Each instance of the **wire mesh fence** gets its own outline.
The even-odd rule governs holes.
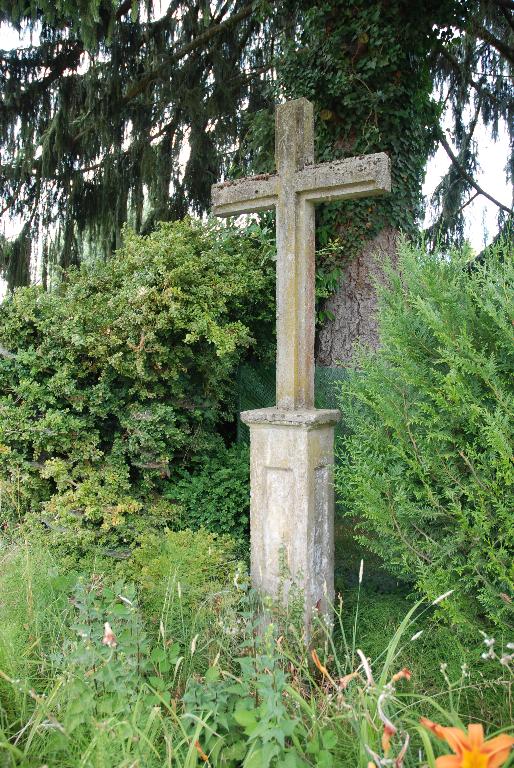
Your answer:
[[[275,388],[276,382],[274,365],[242,365],[239,370],[238,377],[239,411],[271,407],[275,405]],[[343,368],[333,368],[316,366],[315,373],[315,408],[337,409],[339,405],[339,395],[342,383],[347,377],[347,371]],[[238,442],[249,444],[249,428],[238,418]],[[345,429],[341,420],[336,427],[336,438],[344,434]]]

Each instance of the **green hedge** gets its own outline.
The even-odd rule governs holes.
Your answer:
[[[382,291],[380,313],[381,351],[362,354],[360,371],[352,373],[348,384],[342,387],[342,405],[347,426],[353,430],[341,445],[337,487],[347,515],[356,520],[357,536],[369,549],[378,554],[393,572],[416,581],[418,589],[432,600],[445,591],[456,590],[445,606],[457,616],[484,614],[498,622],[512,621],[514,610],[514,469],[513,465],[514,361],[513,329],[514,305],[514,262],[511,245],[502,244],[481,263],[468,264],[466,252],[434,257],[404,245],[400,252],[400,273],[390,272],[389,286]]]
[[[178,475],[164,490],[164,497],[177,506],[177,515],[172,525],[178,529],[190,528],[194,530],[201,528],[220,534],[228,534],[238,539],[248,538],[249,530],[250,486],[249,451],[246,446],[237,444],[228,448],[220,447],[215,456],[199,457],[190,470],[182,470]]]
[[[126,230],[123,247],[108,263],[94,263],[75,272],[56,290],[48,294],[36,287],[19,289],[0,306],[0,489],[3,519],[23,518],[29,510],[42,518],[58,541],[80,542],[85,550],[96,541],[112,547],[130,543],[144,526],[166,523],[173,516],[172,503],[161,498],[162,488],[181,466],[187,466],[193,455],[215,455],[222,441],[215,429],[221,420],[234,417],[237,366],[252,347],[262,352],[272,346],[274,322],[274,266],[271,246],[257,226],[243,230],[189,220],[163,225],[145,238]]]

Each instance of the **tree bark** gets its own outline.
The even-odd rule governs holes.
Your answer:
[[[377,323],[377,284],[384,281],[383,263],[389,260],[394,265],[397,261],[397,252],[398,230],[387,226],[376,237],[365,245],[361,253],[344,267],[340,286],[337,292],[326,301],[325,309],[334,314],[334,319],[326,322],[319,332],[317,340],[316,361],[318,365],[332,367],[342,366],[346,367],[354,365],[355,349],[358,342],[377,349],[379,343]]]

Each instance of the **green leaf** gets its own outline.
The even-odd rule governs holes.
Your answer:
[[[155,647],[150,654],[150,658],[154,663],[158,663],[166,660],[166,653],[164,649],[160,647]]]
[[[321,733],[321,737],[323,745],[327,750],[334,749],[338,742],[337,736],[333,730],[323,730]]]
[[[210,667],[207,671],[205,675],[205,679],[206,683],[213,683],[220,679],[220,673],[219,668],[215,667]]]
[[[253,729],[257,726],[258,722],[256,715],[254,710],[245,709],[239,706],[234,711],[233,715],[234,719],[239,725],[243,726],[246,732],[250,734]]]

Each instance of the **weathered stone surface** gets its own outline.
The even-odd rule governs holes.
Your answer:
[[[312,203],[317,203],[380,195],[390,191],[391,180],[390,175],[390,161],[386,153],[377,153],[372,155],[350,158],[306,167],[295,175],[295,183],[297,194]]]
[[[276,206],[277,250],[277,408],[244,412],[240,417],[250,426],[251,448],[251,568],[253,584],[258,589],[275,596],[287,595],[293,583],[304,593],[306,625],[308,632],[314,607],[325,613],[333,594],[333,433],[339,412],[314,410],[315,256],[314,203],[379,194],[390,190],[390,170],[388,156],[380,154],[314,165],[314,137],[313,106],[304,98],[278,106],[276,116],[276,173],[213,185],[213,213],[222,216],[253,212]],[[280,571],[282,557],[287,570],[287,576]]]
[[[282,408],[312,408],[314,404],[315,282],[315,238],[314,203],[355,198],[387,192],[390,188],[390,161],[386,154],[381,153],[314,165],[314,128],[312,104],[303,98],[278,105],[276,115],[276,174],[266,174],[214,185],[212,189],[214,215],[227,216],[258,211],[277,206],[277,405]]]
[[[340,419],[340,413],[338,410],[326,409],[298,409],[292,410],[275,408],[255,409],[241,412],[240,416],[244,423],[248,425],[259,424],[275,424],[295,426],[303,426],[306,428],[315,428],[322,425],[328,424],[335,425]]]
[[[293,584],[303,592],[307,636],[314,609],[327,616],[334,596],[333,575],[334,542],[333,533],[333,453],[334,425],[340,416],[337,411],[309,410],[290,412],[273,409],[241,413],[241,418],[250,426],[251,438],[251,572],[253,586],[262,592],[287,599]]]
[[[278,106],[276,116],[276,160],[280,178],[280,185],[276,208],[277,266],[277,360],[276,395],[278,408],[312,408],[314,404],[315,281],[314,248],[314,208],[296,195],[295,173],[313,160],[314,150],[313,127],[313,107],[306,99],[301,99]]]
[[[278,192],[279,177],[275,175],[261,175],[213,185],[212,190],[212,212],[218,216],[231,216],[260,211],[272,208],[276,203]]]
[[[294,191],[300,197],[304,197],[308,202],[316,203],[379,195],[390,191],[390,160],[384,152],[375,154],[340,160],[317,165],[307,165],[294,174]],[[276,205],[280,191],[281,178],[280,174],[262,174],[256,176],[215,184],[212,188],[213,214],[220,216],[229,216],[269,209]]]

